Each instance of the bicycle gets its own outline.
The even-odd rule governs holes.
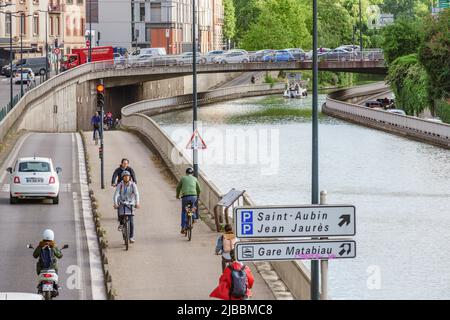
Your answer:
[[[193,205],[192,202],[188,202],[185,208],[186,212],[187,220],[186,234],[184,235],[188,237],[188,241],[191,241],[192,237],[193,221],[193,217],[196,211],[196,209]]]
[[[126,251],[128,251],[130,240],[130,221],[129,216],[131,216],[133,212],[133,205],[129,203],[121,203],[119,206],[119,209],[121,206],[124,207],[122,216],[121,214],[120,217],[120,223],[122,227],[122,234],[125,246]]]

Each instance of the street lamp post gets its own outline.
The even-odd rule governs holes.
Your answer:
[[[361,0],[359,0],[359,20],[360,38],[360,46],[361,60],[363,60],[363,54],[362,50],[363,50],[362,31],[362,7]]]
[[[10,11],[9,15],[10,39],[10,108],[14,107],[13,106],[13,87],[12,78],[13,62],[12,35],[12,14]]]
[[[23,60],[23,25],[24,21],[23,20],[25,17],[25,15],[21,13],[19,17],[20,17],[20,50],[21,64]],[[21,81],[21,97],[22,97],[24,93],[23,90],[23,68],[20,69]]]
[[[312,204],[319,204],[319,179],[318,156],[318,66],[317,47],[318,43],[317,0],[313,0],[313,68],[312,72],[313,76],[313,89],[312,106],[313,110],[312,115],[312,191]],[[319,291],[319,260],[311,260],[311,286],[310,290],[311,300],[320,300]]]
[[[92,15],[91,4],[92,0],[88,0],[89,2],[89,37],[89,62],[92,62]]]
[[[49,54],[48,49],[48,11],[40,10],[36,10],[39,12],[45,13],[45,44],[46,62],[46,66],[45,71],[46,69],[46,75],[45,80],[48,80],[49,74],[48,65],[49,67],[49,62],[48,58]]]
[[[197,50],[196,31],[195,25],[196,19],[195,14],[196,16],[196,6],[195,0],[193,0],[193,5],[192,12],[193,16],[192,19],[192,37],[193,43],[192,47],[193,57],[193,111],[193,129],[194,135],[197,128],[197,80],[196,59],[197,53],[196,55]],[[198,155],[197,144],[194,142],[193,155],[194,176],[198,178]],[[193,139],[196,139],[195,135]]]

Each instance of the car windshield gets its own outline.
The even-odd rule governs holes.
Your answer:
[[[19,165],[19,172],[50,172],[50,165],[48,162],[44,162],[35,161],[31,162],[21,162]]]

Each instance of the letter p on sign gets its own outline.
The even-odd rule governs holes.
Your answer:
[[[241,229],[243,235],[253,234],[253,211],[242,211],[241,213],[242,231]]]

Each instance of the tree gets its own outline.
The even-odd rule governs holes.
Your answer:
[[[257,50],[270,48],[273,49],[281,49],[295,47],[307,48],[311,46],[311,34],[305,23],[305,16],[310,14],[298,0],[266,0],[256,21],[250,25],[248,30],[243,35],[241,42],[241,47],[248,50]]]
[[[334,48],[344,44],[350,43],[352,39],[353,27],[352,19],[349,13],[340,3],[333,0],[322,0],[318,2],[319,36],[319,46]]]
[[[239,43],[243,36],[248,30],[251,24],[255,23],[259,16],[261,11],[261,6],[262,8],[264,0],[233,0],[235,10],[236,20],[236,30],[234,40]]]
[[[383,12],[388,13],[394,14],[394,18],[396,18],[400,16],[408,16],[412,17],[414,14],[414,8],[417,2],[417,0],[385,0],[380,6]]]
[[[421,37],[420,24],[419,20],[402,17],[396,19],[394,23],[384,28],[382,33],[384,37],[382,45],[385,59],[388,64],[392,62],[399,57],[413,53],[416,53],[421,42]]]
[[[423,42],[420,46],[418,56],[420,61],[426,70],[430,80],[430,89],[429,91],[431,100],[442,99],[446,99],[450,98],[450,9],[447,9],[439,14],[436,18],[432,17],[429,17],[424,25],[424,33]]]
[[[228,40],[234,38],[236,31],[236,24],[235,9],[234,5],[233,0],[224,0],[224,17],[223,34],[224,38]]]
[[[422,65],[419,63],[416,53],[396,58],[390,65],[387,80],[391,87],[396,97],[396,106],[404,110],[409,115],[418,115],[429,106],[429,101],[427,88],[428,86],[428,77],[426,72]]]

